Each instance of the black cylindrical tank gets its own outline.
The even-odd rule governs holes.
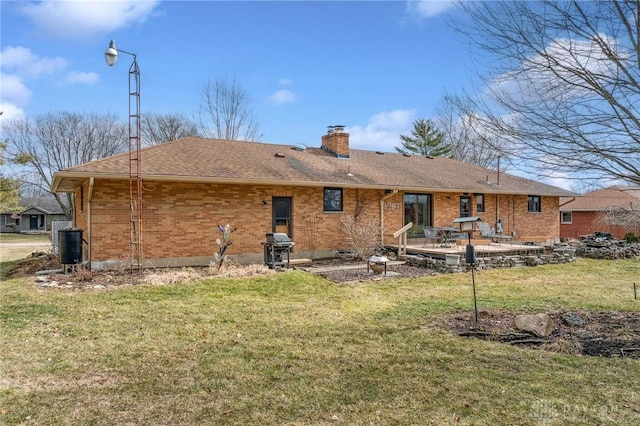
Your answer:
[[[58,239],[59,261],[62,265],[71,264],[80,264],[82,261],[82,239],[83,229],[63,229],[58,231]]]

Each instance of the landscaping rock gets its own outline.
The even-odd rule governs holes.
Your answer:
[[[536,314],[534,315],[520,315],[516,316],[514,322],[517,329],[534,335],[538,337],[546,337],[550,336],[554,328],[553,321],[549,315],[545,314]]]
[[[566,313],[562,315],[562,318],[565,324],[572,326],[582,327],[584,324],[584,320],[576,313]]]

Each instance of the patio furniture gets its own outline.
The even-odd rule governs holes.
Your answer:
[[[423,246],[425,248],[429,241],[433,242],[433,247],[436,247],[436,243],[437,244],[441,242],[441,237],[437,229],[432,227],[425,227],[424,229],[425,241]]]
[[[478,229],[480,230],[480,234],[482,238],[489,239],[493,242],[498,243],[502,241],[511,241],[512,237],[508,235],[496,234],[494,229],[489,226],[486,222],[477,222]]]
[[[440,246],[445,247],[450,247],[455,244],[456,239],[454,236],[459,229],[455,227],[439,227],[441,228],[436,228],[441,238],[441,242]]]

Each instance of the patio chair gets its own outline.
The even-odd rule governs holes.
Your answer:
[[[494,229],[490,227],[488,223],[484,222],[477,222],[477,225],[480,231],[481,238],[489,239],[493,242],[499,243],[504,240],[511,241],[512,237],[507,235],[496,234]]]
[[[433,243],[433,247],[435,247],[437,243],[440,243],[441,238],[439,233],[438,230],[431,227],[425,227],[424,230],[425,240],[423,246],[424,248],[430,241]]]

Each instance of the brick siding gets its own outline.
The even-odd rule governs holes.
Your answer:
[[[237,228],[232,237],[233,244],[229,250],[229,254],[262,254],[265,234],[272,231],[272,197],[292,197],[292,236],[295,243],[294,252],[311,252],[346,248],[345,237],[341,230],[340,218],[345,214],[353,215],[357,211],[368,220],[380,225],[380,199],[385,196],[385,190],[343,188],[343,213],[323,213],[323,188],[309,187],[281,187],[145,181],[142,219],[144,258],[151,259],[211,256],[218,249],[215,241],[220,235],[217,224],[229,224]],[[129,257],[130,241],[128,186],[127,181],[95,180],[91,205],[91,260],[119,259],[125,260]],[[505,233],[515,232],[520,239],[540,241],[559,237],[558,197],[542,197],[542,213],[527,213],[527,195],[500,195],[500,216],[505,222]],[[392,237],[392,233],[403,226],[403,194],[399,192],[384,200],[384,234],[386,243],[398,243]],[[453,219],[459,216],[459,193],[435,193],[434,198],[434,226],[451,226]],[[496,221],[496,195],[486,194],[485,199],[485,213],[475,212],[475,198],[472,196],[473,214],[479,216],[493,227]],[[86,230],[88,226],[88,187],[84,185],[84,207],[76,203],[75,226]],[[76,200],[81,199],[77,190]]]
[[[575,239],[582,235],[587,235],[592,234],[597,231],[607,232],[619,239],[623,239],[628,230],[622,227],[605,224],[600,218],[599,220],[600,212],[592,211],[572,211],[572,223],[568,224],[560,224],[560,237],[567,239]]]

